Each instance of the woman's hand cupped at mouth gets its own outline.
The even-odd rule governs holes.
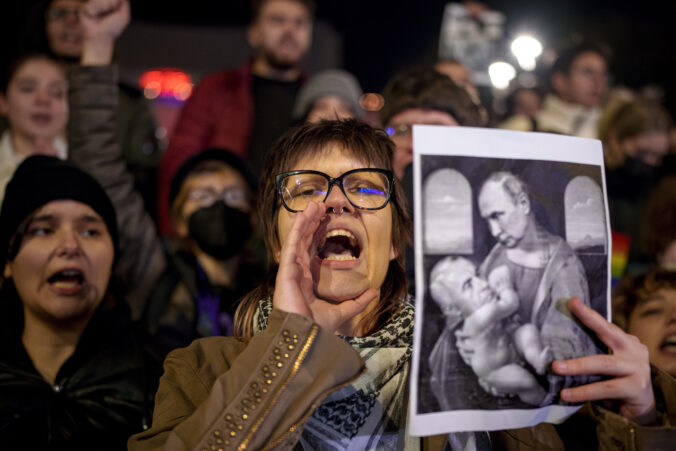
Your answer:
[[[344,300],[340,302],[331,302],[318,298],[314,292],[314,284],[310,267],[313,238],[316,231],[325,215],[326,208],[324,203],[310,202],[304,211],[296,213],[293,225],[283,244],[279,259],[279,267],[276,279],[273,301],[274,307],[287,312],[300,314],[311,319],[320,326],[333,332],[364,310],[372,300],[378,297],[380,291],[373,289],[368,289],[355,298]]]

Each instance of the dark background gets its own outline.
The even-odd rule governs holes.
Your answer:
[[[485,220],[478,213],[477,196],[483,182],[495,171],[509,171],[521,178],[526,184],[530,192],[531,206],[537,221],[548,231],[565,239],[564,193],[569,181],[580,175],[588,176],[602,186],[601,172],[598,166],[559,162],[451,156],[423,155],[421,159],[421,175],[423,183],[432,172],[445,167],[457,170],[466,177],[471,187],[473,236],[473,255],[463,255],[478,267],[496,243],[491,235]],[[440,408],[429,384],[430,371],[427,359],[434,347],[445,325],[444,316],[431,297],[426,293],[423,310],[423,333],[421,344],[418,380],[418,413],[439,412]],[[449,372],[455,381],[453,390],[464,395],[447,398],[458,400],[455,410],[476,409],[492,410],[497,409],[534,408],[515,398],[497,398],[489,395],[481,389],[471,368],[466,365],[456,351],[452,358],[457,362]],[[587,275],[591,306],[604,317],[607,313],[607,253],[590,254],[584,255],[578,251],[578,255]],[[448,255],[425,255],[423,259],[425,284],[428,285],[429,275],[435,264]],[[596,344],[603,349],[602,344]]]
[[[484,2],[507,16],[506,33],[511,36],[522,30],[529,30],[540,38],[547,49],[577,34],[606,42],[614,50],[612,69],[616,82],[636,88],[652,82],[666,87],[668,108],[673,112],[676,108],[672,82],[676,68],[673,47],[676,41],[672,23],[676,6],[673,2],[652,0],[637,1],[617,0],[579,0],[559,1],[494,0]],[[318,0],[317,18],[328,23],[343,37],[343,59],[345,68],[357,75],[366,91],[380,91],[389,77],[397,70],[411,64],[433,62],[436,55],[441,19],[446,0],[407,1],[397,0]],[[247,23],[249,16],[249,2],[245,0],[218,1],[212,0],[170,1],[166,0],[132,0],[133,19],[147,22],[219,26],[241,26]],[[17,2],[3,2],[0,25],[2,56],[4,62],[20,31],[24,15],[33,2],[29,0]]]

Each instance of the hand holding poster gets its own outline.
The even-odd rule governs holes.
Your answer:
[[[417,436],[459,431],[501,430],[530,426],[544,421],[559,423],[581,407],[561,400],[560,390],[601,380],[595,375],[562,376],[551,371],[551,362],[605,352],[605,346],[571,313],[568,303],[574,296],[607,318],[609,313],[609,225],[604,190],[602,149],[598,141],[555,135],[455,127],[419,126],[414,127],[414,159],[416,287],[416,322],[411,393],[411,429]]]

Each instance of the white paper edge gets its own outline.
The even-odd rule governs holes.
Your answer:
[[[526,425],[532,426],[545,421],[556,424],[561,422],[583,406],[571,406],[553,405],[528,410],[508,409],[495,411],[473,410],[463,410],[418,414],[418,385],[419,353],[413,351],[409,391],[410,398],[409,409],[409,433],[414,436],[438,435],[452,431],[476,431],[472,418],[473,414],[480,414],[491,421],[493,416],[500,422],[499,428],[486,428],[482,430],[495,430],[512,429]],[[605,202],[607,253],[607,320],[611,322],[611,269],[612,241],[602,146],[598,140],[560,135],[555,136],[571,140],[571,148],[565,156],[539,153],[531,148],[521,149],[510,156],[514,159],[524,159],[567,162],[600,166],[602,187]],[[420,131],[437,136],[436,142],[448,142],[448,133],[461,137],[476,133],[476,127],[454,127],[431,125],[413,125],[413,180],[420,180],[421,155],[446,155],[493,158],[506,158],[501,154],[484,149],[459,150],[449,154],[448,149],[438,148],[428,149],[424,154],[419,151]],[[526,139],[541,140],[552,135],[548,133],[514,131],[494,129],[481,129],[490,140],[501,140],[501,144],[514,145],[515,141],[524,139],[523,135],[527,135]],[[415,296],[414,343],[420,343],[424,303],[424,276],[417,270],[415,274],[416,289]],[[422,230],[421,192],[414,188],[414,230]],[[414,233],[415,268],[422,267],[423,250],[422,235]],[[449,421],[453,421],[453,428],[448,427]],[[596,151],[589,151],[595,147]]]

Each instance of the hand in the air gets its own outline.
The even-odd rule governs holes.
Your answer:
[[[89,0],[81,6],[79,17],[84,31],[81,62],[85,65],[108,65],[112,60],[113,49],[115,41],[124,30],[130,21],[130,8],[128,0]]]

